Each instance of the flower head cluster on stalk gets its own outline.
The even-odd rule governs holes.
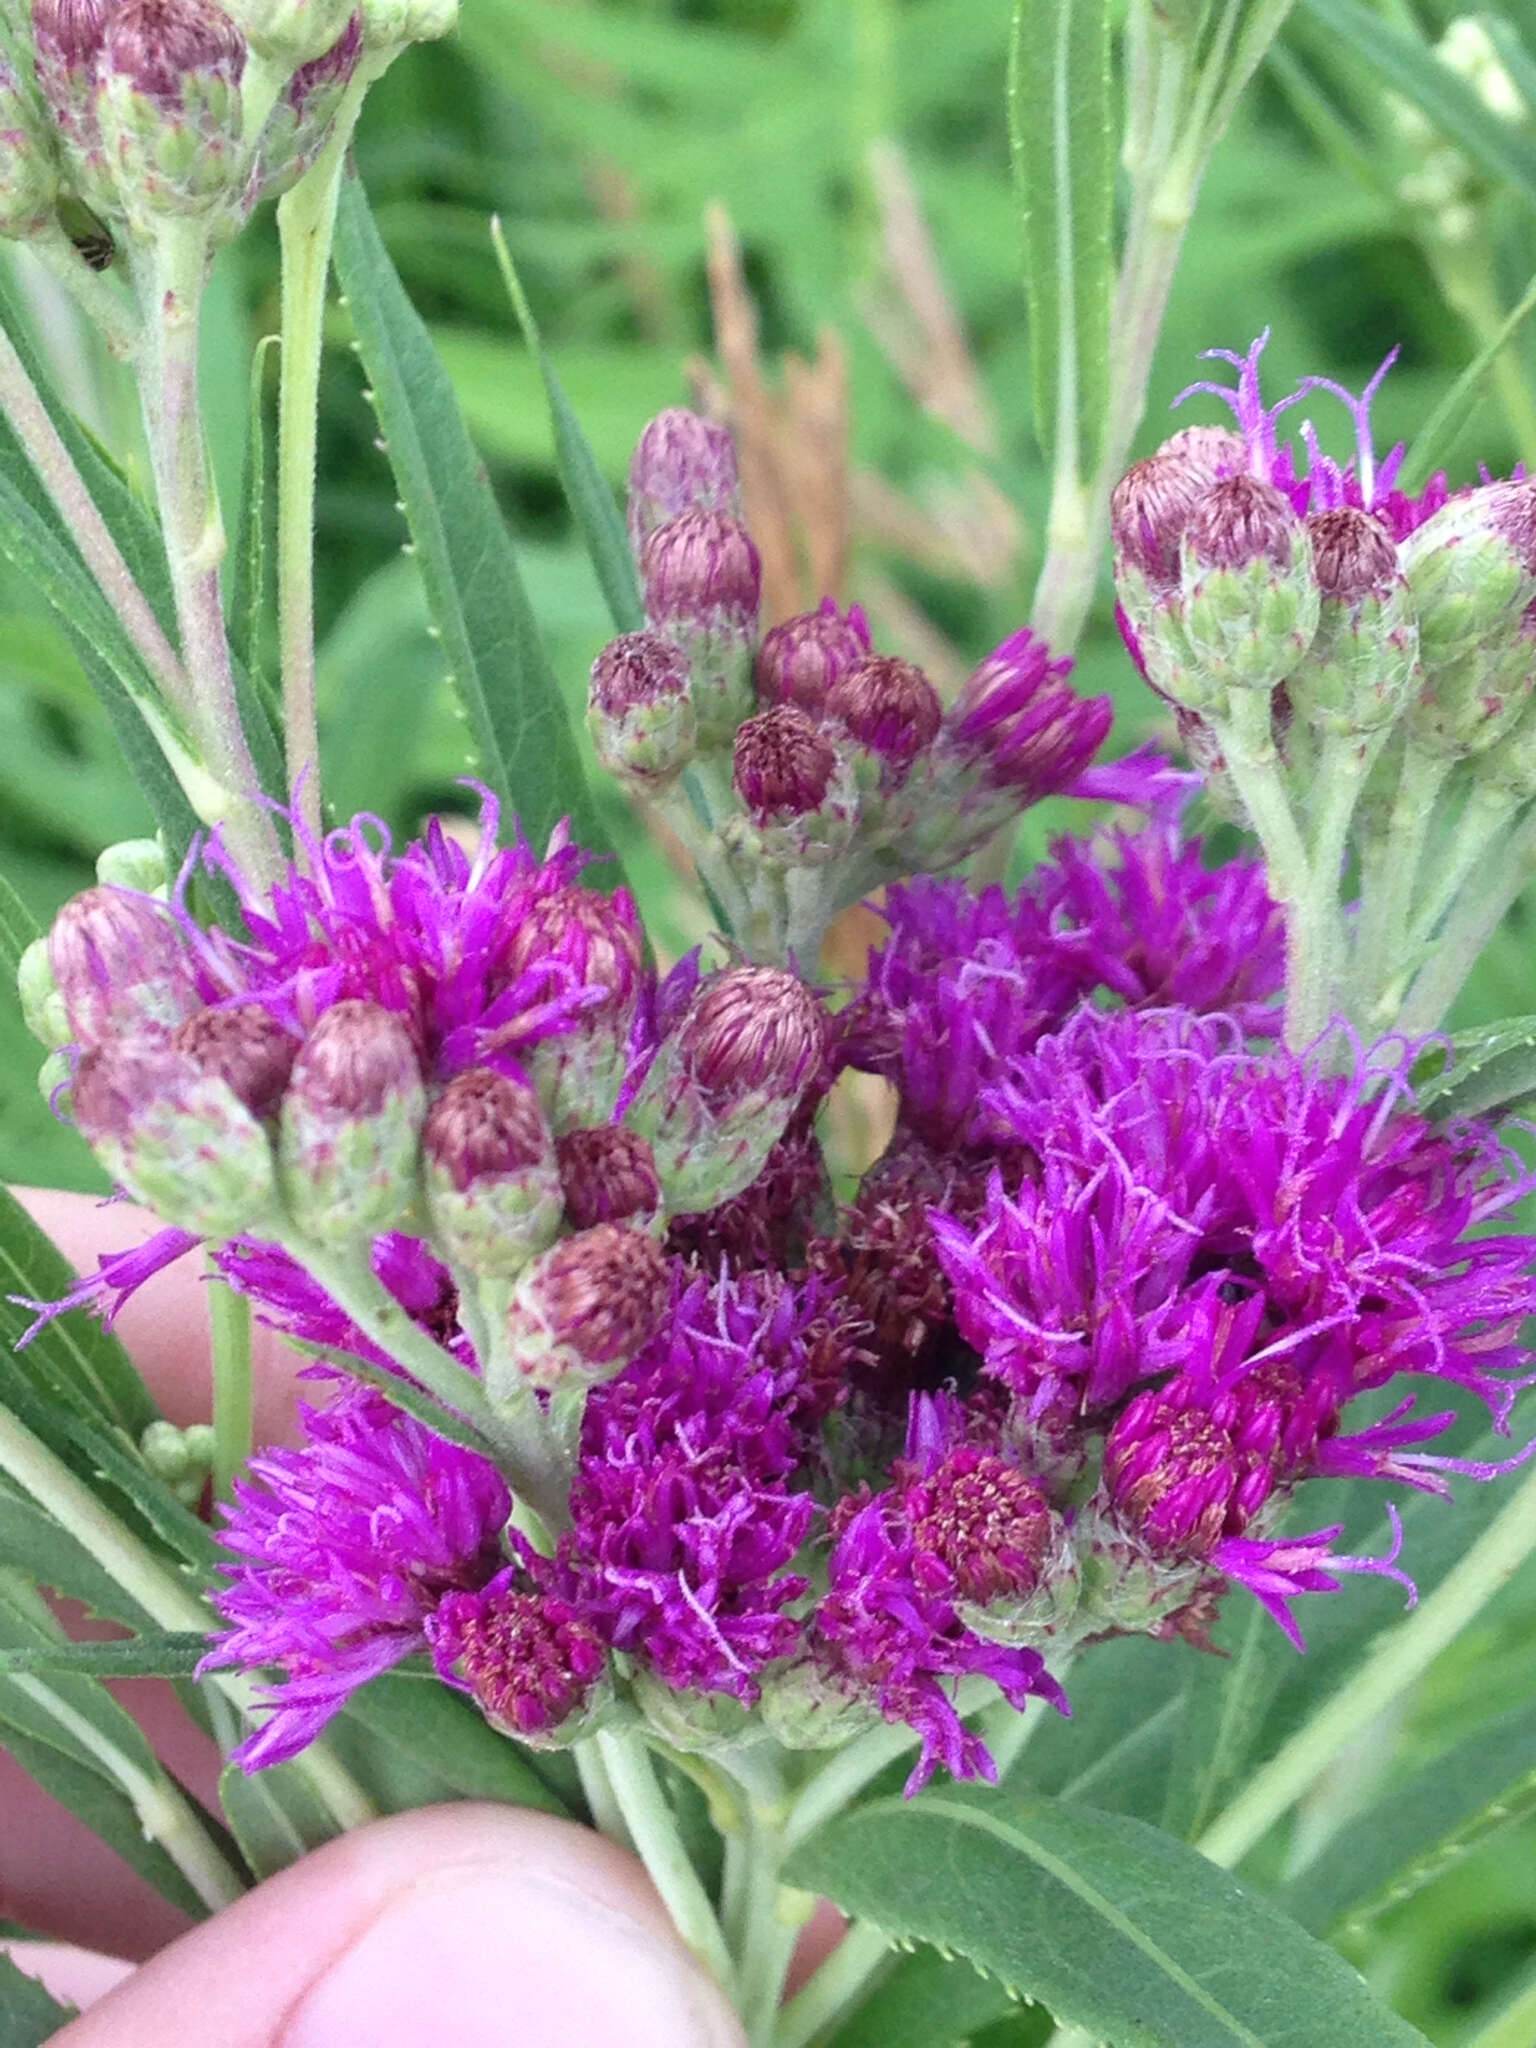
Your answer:
[[[1285,1042],[1301,904],[1249,857],[1217,864],[1184,828],[1179,778],[1143,759],[1097,785],[1140,800],[1145,818],[1063,841],[1016,892],[938,876],[1035,797],[1083,782],[1108,720],[1031,635],[1007,641],[950,704],[839,605],[764,627],[729,435],[680,411],[646,429],[628,507],[649,622],[598,657],[589,708],[601,758],[679,823],[733,937],[658,974],[634,902],[560,833],[540,852],[484,796],[472,844],[437,823],[399,851],[376,819],[298,840],[296,864],[257,890],[215,833],[200,863],[239,902],[239,924],[205,926],[191,882],[101,885],[68,905],[22,979],[56,1092],[116,1179],[168,1224],[156,1246],[109,1262],[71,1298],[111,1303],[205,1238],[226,1278],[317,1359],[303,1446],[254,1459],[227,1511],[216,1664],[265,1672],[270,1712],[240,1752],[250,1769],[295,1756],[372,1676],[418,1658],[515,1740],[553,1746],[629,1722],[674,1751],[831,1751],[882,1720],[911,1731],[912,1779],[995,1774],[972,1712],[990,1701],[1067,1703],[1056,1673],[1080,1646],[1129,1632],[1205,1643],[1234,1588],[1254,1595],[1299,1645],[1298,1601],[1362,1572],[1401,1578],[1398,1534],[1361,1556],[1306,1511],[1308,1481],[1352,1477],[1435,1494],[1510,1466],[1446,1448],[1469,1402],[1505,1434],[1531,1370],[1519,1331],[1536,1307],[1531,1245],[1508,1220],[1530,1180],[1490,1128],[1421,1112],[1406,1040]],[[1494,600],[1526,603],[1522,485],[1410,498],[1370,449],[1366,392],[1353,464],[1282,448],[1257,392],[1257,350],[1240,362],[1234,430],[1190,429],[1127,481],[1116,507],[1127,618],[1150,675],[1218,746],[1232,701],[1259,698],[1276,749],[1364,659],[1408,614],[1485,659]],[[895,1102],[890,1143],[838,1197],[818,1112],[846,1072],[879,1077]],[[880,881],[887,932],[854,990],[822,990],[812,973],[827,918]],[[1403,692],[1421,721],[1450,715],[1405,652]]]

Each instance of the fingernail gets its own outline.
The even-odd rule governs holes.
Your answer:
[[[614,1909],[561,1882],[476,1866],[438,1872],[393,1900],[300,2000],[280,2038],[279,2048],[434,2048],[450,2040],[456,2048],[656,2048],[742,2048],[742,2034],[720,1991],[682,1951]]]

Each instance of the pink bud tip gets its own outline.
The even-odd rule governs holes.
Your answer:
[[[171,1042],[176,1051],[188,1057],[200,1072],[220,1078],[252,1114],[261,1120],[275,1115],[292,1073],[299,1046],[295,1038],[259,1005],[253,1003],[201,1010],[176,1029]]]
[[[704,1094],[730,1100],[756,1092],[791,1100],[798,1099],[821,1065],[827,1045],[827,1025],[821,1006],[810,989],[793,974],[771,967],[747,966],[722,971],[700,988],[680,1029],[688,1070]]]
[[[151,899],[106,884],[87,890],[63,906],[49,934],[49,961],[74,1034],[83,1045],[96,1045],[115,1037],[171,1030],[199,1006],[191,962],[184,940],[168,910]]]
[[[734,745],[734,785],[744,805],[759,824],[804,815],[817,809],[824,799],[836,768],[837,754],[832,742],[807,715],[787,703],[762,712],[745,721],[738,730]]]
[[[247,45],[232,21],[220,9],[201,0],[128,0],[107,18],[103,57],[108,70],[129,80],[139,92],[168,106],[180,104],[188,78],[196,73],[217,72],[238,83],[244,68]]]
[[[576,1231],[585,1231],[600,1224],[654,1216],[661,1208],[662,1192],[650,1144],[643,1136],[620,1125],[575,1130],[558,1138],[556,1147],[567,1219]]]
[[[1219,480],[1201,496],[1189,514],[1184,541],[1198,565],[1216,568],[1239,569],[1265,559],[1282,569],[1291,565],[1300,522],[1288,499],[1274,486],[1245,471]]]
[[[829,716],[839,720],[859,743],[903,774],[936,737],[942,720],[942,706],[929,680],[918,666],[895,657],[871,656],[838,678],[827,692],[826,709]]]
[[[394,1099],[414,1093],[422,1087],[419,1062],[405,1020],[380,1005],[364,1000],[343,1000],[324,1012],[296,1057],[290,1086],[312,1113],[363,1121],[379,1116]]]
[[[670,1296],[670,1268],[660,1244],[645,1231],[613,1223],[601,1223],[561,1241],[546,1254],[537,1270],[533,1291],[542,1320],[554,1340],[569,1347],[588,1366],[606,1366],[634,1355],[659,1328]]]
[[[617,719],[632,711],[688,696],[690,688],[688,664],[682,650],[659,632],[639,631],[620,636],[602,649],[592,667],[589,694],[590,707],[606,718]]]
[[[1343,507],[1309,517],[1306,524],[1313,543],[1315,580],[1324,596],[1348,602],[1390,590],[1400,577],[1396,550],[1389,535],[1373,516],[1357,508]]]
[[[864,661],[871,651],[870,631],[862,609],[855,606],[845,615],[828,599],[818,611],[789,617],[766,633],[756,658],[754,674],[758,700],[766,706],[790,702],[816,716],[823,710],[829,690],[846,671]]]
[[[631,462],[628,504],[631,539],[638,554],[655,528],[690,511],[730,514],[737,510],[740,478],[735,446],[728,428],[684,408],[670,408],[653,419],[642,432]]]
[[[641,564],[647,615],[657,623],[707,623],[719,617],[745,631],[755,624],[761,596],[761,565],[758,551],[744,525],[725,513],[691,510],[656,528],[645,543]]]
[[[464,1070],[449,1081],[429,1110],[423,1130],[423,1150],[428,1161],[441,1169],[461,1193],[482,1178],[520,1172],[549,1158],[551,1143],[535,1089],[487,1068]]]

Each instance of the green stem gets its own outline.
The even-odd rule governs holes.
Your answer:
[[[191,715],[209,772],[234,798],[225,825],[231,850],[258,886],[277,873],[282,859],[271,818],[261,804],[259,780],[240,721],[220,590],[219,568],[226,540],[207,464],[198,392],[200,310],[209,253],[206,229],[194,221],[164,221],[140,267],[152,359],[141,368],[141,386],[163,532],[191,698]]]
[[[1317,802],[1307,856],[1307,882],[1290,911],[1285,1036],[1293,1050],[1301,1051],[1315,1043],[1340,1011],[1343,1002],[1344,932],[1340,895],[1349,830],[1364,783],[1385,735],[1373,736],[1370,741],[1330,734],[1324,738],[1317,773]]]
[[[92,270],[60,227],[30,241],[28,247],[83,311],[102,336],[111,354],[120,361],[131,362],[144,344],[144,327],[131,303],[108,278]]]
[[[803,1929],[815,1900],[777,1882],[783,1849],[779,1843],[763,1841],[754,1864],[755,1881],[750,1894],[746,1945],[740,1959],[737,1983],[738,2005],[752,2048],[771,2048],[776,2038],[785,1980]]]
[[[1487,944],[1536,873],[1536,815],[1535,811],[1521,823],[1504,846],[1495,880],[1476,873],[1464,884],[1428,962],[1413,983],[1396,1020],[1396,1028],[1415,1036],[1438,1028]]]
[[[344,96],[330,140],[315,163],[276,207],[281,256],[281,358],[277,508],[277,587],[285,749],[290,799],[308,830],[318,833],[322,814],[315,681],[314,541],[318,401],[327,282],[345,154],[369,84],[377,74],[365,59]]]
[[[773,2040],[775,2048],[808,2048],[825,2034],[830,2038],[838,2024],[865,1998],[876,1975],[891,1961],[892,1949],[888,1936],[864,1922],[855,1922],[835,1949],[782,2010]]]
[[[249,1460],[254,1442],[254,1385],[250,1301],[227,1286],[211,1259],[208,1286],[210,1321],[214,1439],[213,1486],[215,1499],[230,1499],[233,1480]]]
[[[843,1810],[860,1791],[892,1763],[917,1746],[918,1738],[905,1724],[880,1724],[860,1735],[830,1757],[797,1794],[784,1827],[786,1855]],[[956,1706],[963,1718],[995,1700],[995,1691],[986,1680],[963,1680],[956,1691]]]
[[[686,1851],[642,1737],[631,1731],[602,1731],[594,1739],[613,1790],[614,1798],[638,1852],[681,1937],[723,1986],[729,1989],[733,1981],[733,1968],[720,1925],[705,1888]]]
[[[1271,894],[1289,911],[1301,904],[1311,884],[1311,864],[1272,743],[1255,737],[1254,728],[1260,715],[1268,726],[1269,699],[1249,691],[1232,700],[1237,722],[1224,720],[1216,726],[1228,769],[1265,856]]]
[[[1408,1689],[1510,1579],[1536,1547],[1536,1473],[1528,1476],[1497,1518],[1410,1618],[1381,1634],[1359,1672],[1314,1715],[1251,1780],[1197,1842],[1202,1853],[1224,1867],[1234,1867],[1302,1797],[1332,1761]]]
[[[1406,950],[1414,956],[1431,943],[1436,929],[1451,909],[1464,884],[1474,875],[1500,871],[1501,862],[1484,862],[1496,840],[1506,831],[1521,805],[1521,799],[1478,778],[1472,786],[1442,859],[1438,860],[1427,901],[1416,911]]]
[[[1409,926],[1424,849],[1440,795],[1452,764],[1415,746],[1410,737],[1380,855],[1366,864],[1353,976],[1364,1026],[1372,1036],[1393,1025],[1394,987],[1407,967]]]
[[[599,1832],[622,1848],[634,1851],[634,1842],[617,1800],[611,1779],[595,1738],[590,1737],[576,1743],[572,1751],[582,1787],[594,1824]]]

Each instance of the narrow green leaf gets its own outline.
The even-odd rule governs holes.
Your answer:
[[[22,954],[42,933],[37,921],[7,880],[0,875],[0,965],[9,983],[14,983]]]
[[[1418,1105],[1436,1119],[1470,1116],[1493,1118],[1512,1112],[1536,1096],[1536,1015],[1507,1019],[1450,1036],[1448,1053],[1441,1045],[1432,1046],[1414,1072]]]
[[[75,2016],[75,2008],[59,2004],[37,1979],[25,1973],[9,1955],[0,1955],[0,2048],[39,2048]]]
[[[566,1760],[534,1756],[509,1739],[496,1733],[469,1702],[442,1685],[433,1675],[402,1670],[378,1677],[352,1697],[345,1719],[360,1726],[376,1742],[422,1760],[455,1796],[505,1803],[568,1817],[572,1809],[544,1777],[543,1766]]]
[[[1363,1921],[1409,1897],[1459,1863],[1491,1835],[1536,1812],[1536,1707],[1527,1703],[1473,1733],[1349,1820],[1290,1886],[1284,1901],[1300,1923],[1321,1934],[1345,1919]]]
[[[0,1558],[34,1583],[81,1603],[92,1613],[138,1630],[154,1628],[149,1618],[72,1536],[31,1500],[0,1479]]]
[[[562,695],[543,647],[509,536],[443,368],[383,246],[359,184],[351,177],[343,183],[334,255],[434,618],[454,683],[466,706],[487,780],[536,845],[568,814],[581,843],[598,851],[607,849]]]
[[[1109,323],[1113,274],[1112,229],[1115,173],[1110,52],[1110,9],[1104,0],[1015,0],[1008,85],[1011,155],[1022,215],[1035,416],[1041,444],[1059,462],[1070,460],[1077,478],[1091,475],[1108,400]]]
[[[1189,1663],[1199,1654],[1185,1646],[1157,1643],[1145,1637],[1127,1637],[1096,1646],[1081,1657],[1069,1677],[1072,1717],[1045,1716],[1008,1784],[1155,1822],[1163,1815],[1170,1764],[1183,1712]]]
[[[150,1632],[126,1641],[53,1644],[31,1648],[0,1648],[0,1674],[15,1672],[72,1675],[109,1679],[146,1676],[172,1678],[189,1677],[209,1648],[205,1635],[175,1632]]]
[[[136,1440],[160,1412],[122,1345],[91,1315],[72,1313],[52,1319],[12,1361],[14,1370],[48,1400],[67,1402],[78,1415],[122,1430]],[[73,1268],[9,1192],[0,1188],[0,1345],[9,1353],[37,1315],[10,1297],[50,1303],[63,1297],[76,1282]]]
[[[1307,13],[1372,66],[1383,81],[1419,107],[1433,125],[1458,146],[1495,182],[1511,186],[1528,204],[1536,205],[1536,146],[1525,132],[1490,112],[1472,85],[1440,61],[1428,44],[1359,0],[1303,0]]]
[[[1399,479],[1399,487],[1410,494],[1421,491],[1454,444],[1463,427],[1471,420],[1479,402],[1482,384],[1496,360],[1536,306],[1536,277],[1500,326],[1446,392],[1415,437],[1406,454]]]
[[[787,1877],[890,1933],[958,1952],[1112,2048],[1357,2048],[1406,2048],[1424,2037],[1378,2002],[1348,1964],[1272,1905],[1167,1835],[1134,1820],[1041,1798],[948,1789],[913,1800],[883,1799],[832,1824],[792,1858]]]
[[[1229,1798],[1258,1745],[1275,1682],[1275,1667],[1294,1652],[1257,1600],[1229,1604],[1213,1636],[1222,1656],[1201,1655],[1192,1659],[1177,1711],[1177,1738],[1172,1754],[1162,1825],[1187,1840],[1197,1839]]]
[[[248,1774],[231,1762],[220,1775],[219,1795],[225,1818],[245,1860],[259,1880],[271,1877],[338,1835],[338,1826],[310,1791],[302,1773],[289,1763]]]
[[[244,479],[227,606],[230,643],[237,662],[244,668],[265,705],[269,720],[280,727],[282,711],[271,682],[260,670],[261,631],[270,589],[270,573],[267,522],[268,440],[265,430],[264,381],[268,352],[279,344],[279,336],[267,335],[257,345],[252,356]]]
[[[614,495],[599,466],[539,332],[530,305],[503,236],[500,220],[492,221],[492,239],[511,302],[528,347],[537,362],[547,396],[558,474],[618,634],[644,626],[644,608],[626,526]]]

